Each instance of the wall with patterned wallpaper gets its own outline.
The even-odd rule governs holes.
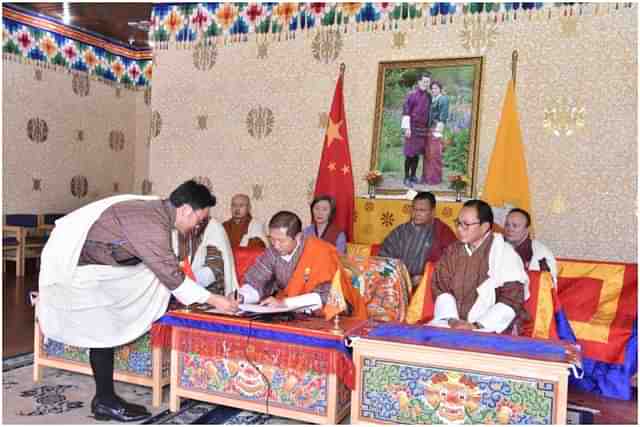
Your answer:
[[[279,209],[292,209],[308,221],[309,192],[319,164],[324,132],[319,116],[330,107],[340,62],[346,63],[344,90],[354,177],[362,177],[369,168],[376,92],[378,61],[443,58],[484,55],[484,67],[480,109],[477,190],[482,188],[494,143],[502,101],[510,75],[511,52],[517,47],[519,54],[517,96],[538,237],[560,256],[595,259],[637,260],[637,11],[635,7],[625,12],[598,16],[586,13],[578,18],[528,19],[524,17],[497,25],[486,48],[479,52],[464,46],[462,18],[446,25],[400,24],[399,31],[407,33],[405,39],[390,31],[342,33],[338,54],[327,59],[315,58],[312,47],[315,31],[279,42],[269,39],[266,45],[258,45],[254,34],[247,41],[204,52],[196,49],[170,47],[155,52],[149,172],[154,192],[165,195],[180,182],[194,176],[208,177],[220,202],[212,214],[219,219],[228,217],[230,196],[237,191],[252,195],[255,215],[265,220]],[[549,115],[550,110],[571,111],[584,109],[582,126],[574,126],[570,115]],[[365,194],[365,182],[356,180],[356,193]],[[574,133],[568,136],[562,128],[564,119]]]
[[[134,171],[133,188],[132,192],[138,194],[145,193],[149,193],[150,189],[143,187],[149,175],[150,145],[151,102],[152,94],[152,89],[147,87],[141,96],[135,96],[135,134],[136,136],[134,150]]]
[[[66,212],[111,194],[135,191],[134,182],[142,180],[137,175],[146,173],[148,132],[149,108],[144,102],[144,92],[119,89],[74,73],[5,60],[3,66],[3,213],[29,213]],[[140,192],[139,184],[136,192]]]

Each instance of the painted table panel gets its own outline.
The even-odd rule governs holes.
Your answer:
[[[443,369],[414,364],[406,364],[365,357],[362,362],[362,403],[360,409],[360,417],[383,422],[417,424],[463,423],[468,424],[552,424],[556,383],[541,381],[531,378],[504,377],[466,370]]]
[[[462,345],[458,348],[414,343],[405,338],[372,338],[368,333],[377,328],[368,326],[352,333],[353,358],[356,369],[355,387],[352,393],[351,421],[354,425],[359,423],[398,424],[562,424],[566,423],[567,384],[569,369],[575,358],[572,347],[566,346],[569,351],[566,356],[513,353],[498,350],[488,351],[466,348]],[[520,346],[527,346],[527,340],[520,337],[506,338],[517,341]],[[461,332],[451,330],[455,342],[463,339]],[[542,347],[544,343],[530,340],[533,347]],[[432,341],[444,332],[440,330],[433,333]],[[498,336],[487,334],[487,339]]]
[[[342,351],[314,347],[311,343],[321,338],[341,339],[341,336],[328,335],[332,324],[320,319],[269,324],[225,317],[189,313],[185,314],[171,313],[172,328],[171,335],[171,389],[170,408],[175,411],[179,406],[180,398],[185,397],[321,424],[336,424],[349,413],[351,392],[340,379]],[[292,341],[284,342],[278,339],[279,333],[286,333],[288,337],[301,338],[300,342],[305,342],[304,337],[312,338],[307,345]],[[273,334],[273,339],[256,338],[267,330]],[[248,336],[241,335],[247,326],[252,328]],[[343,326],[348,329],[349,321],[345,320]],[[185,321],[178,327],[177,320]]]

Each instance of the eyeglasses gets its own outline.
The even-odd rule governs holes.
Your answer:
[[[456,219],[454,222],[456,226],[466,230],[467,229],[472,226],[480,224],[479,220],[478,222],[469,223],[461,222],[460,220]]]

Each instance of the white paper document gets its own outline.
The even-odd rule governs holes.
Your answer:
[[[312,306],[308,305],[295,307],[272,307],[264,305],[256,304],[239,304],[239,311],[247,313],[258,313],[262,314],[269,313],[276,313],[293,312],[302,309],[307,308]]]

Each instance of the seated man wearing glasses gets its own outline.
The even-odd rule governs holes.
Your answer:
[[[411,220],[398,226],[384,239],[379,256],[401,259],[406,266],[411,278],[414,287],[420,283],[425,267],[426,262],[430,261],[434,263],[438,261],[447,247],[457,239],[450,227],[435,217],[436,200],[434,195],[430,192],[420,192],[414,197],[411,207]]]
[[[280,211],[273,216],[269,223],[269,235],[270,245],[244,276],[244,284],[239,290],[238,303],[259,303],[279,308],[308,306],[310,310],[321,309],[328,301],[333,278],[341,266],[337,250],[334,245],[312,236],[304,237],[302,231],[302,222],[294,212]],[[366,307],[357,290],[353,288],[345,275],[343,275],[342,290],[345,298],[351,307],[353,317],[366,318]]]
[[[434,326],[446,326],[456,329],[478,329],[488,332],[517,334],[517,324],[526,317],[524,302],[528,297],[528,277],[520,258],[511,245],[503,239],[502,235],[491,232],[493,221],[493,214],[490,206],[482,200],[469,200],[464,204],[456,222],[459,241],[452,244],[447,248],[436,268],[432,281],[432,292],[434,300],[434,319],[430,324]]]

